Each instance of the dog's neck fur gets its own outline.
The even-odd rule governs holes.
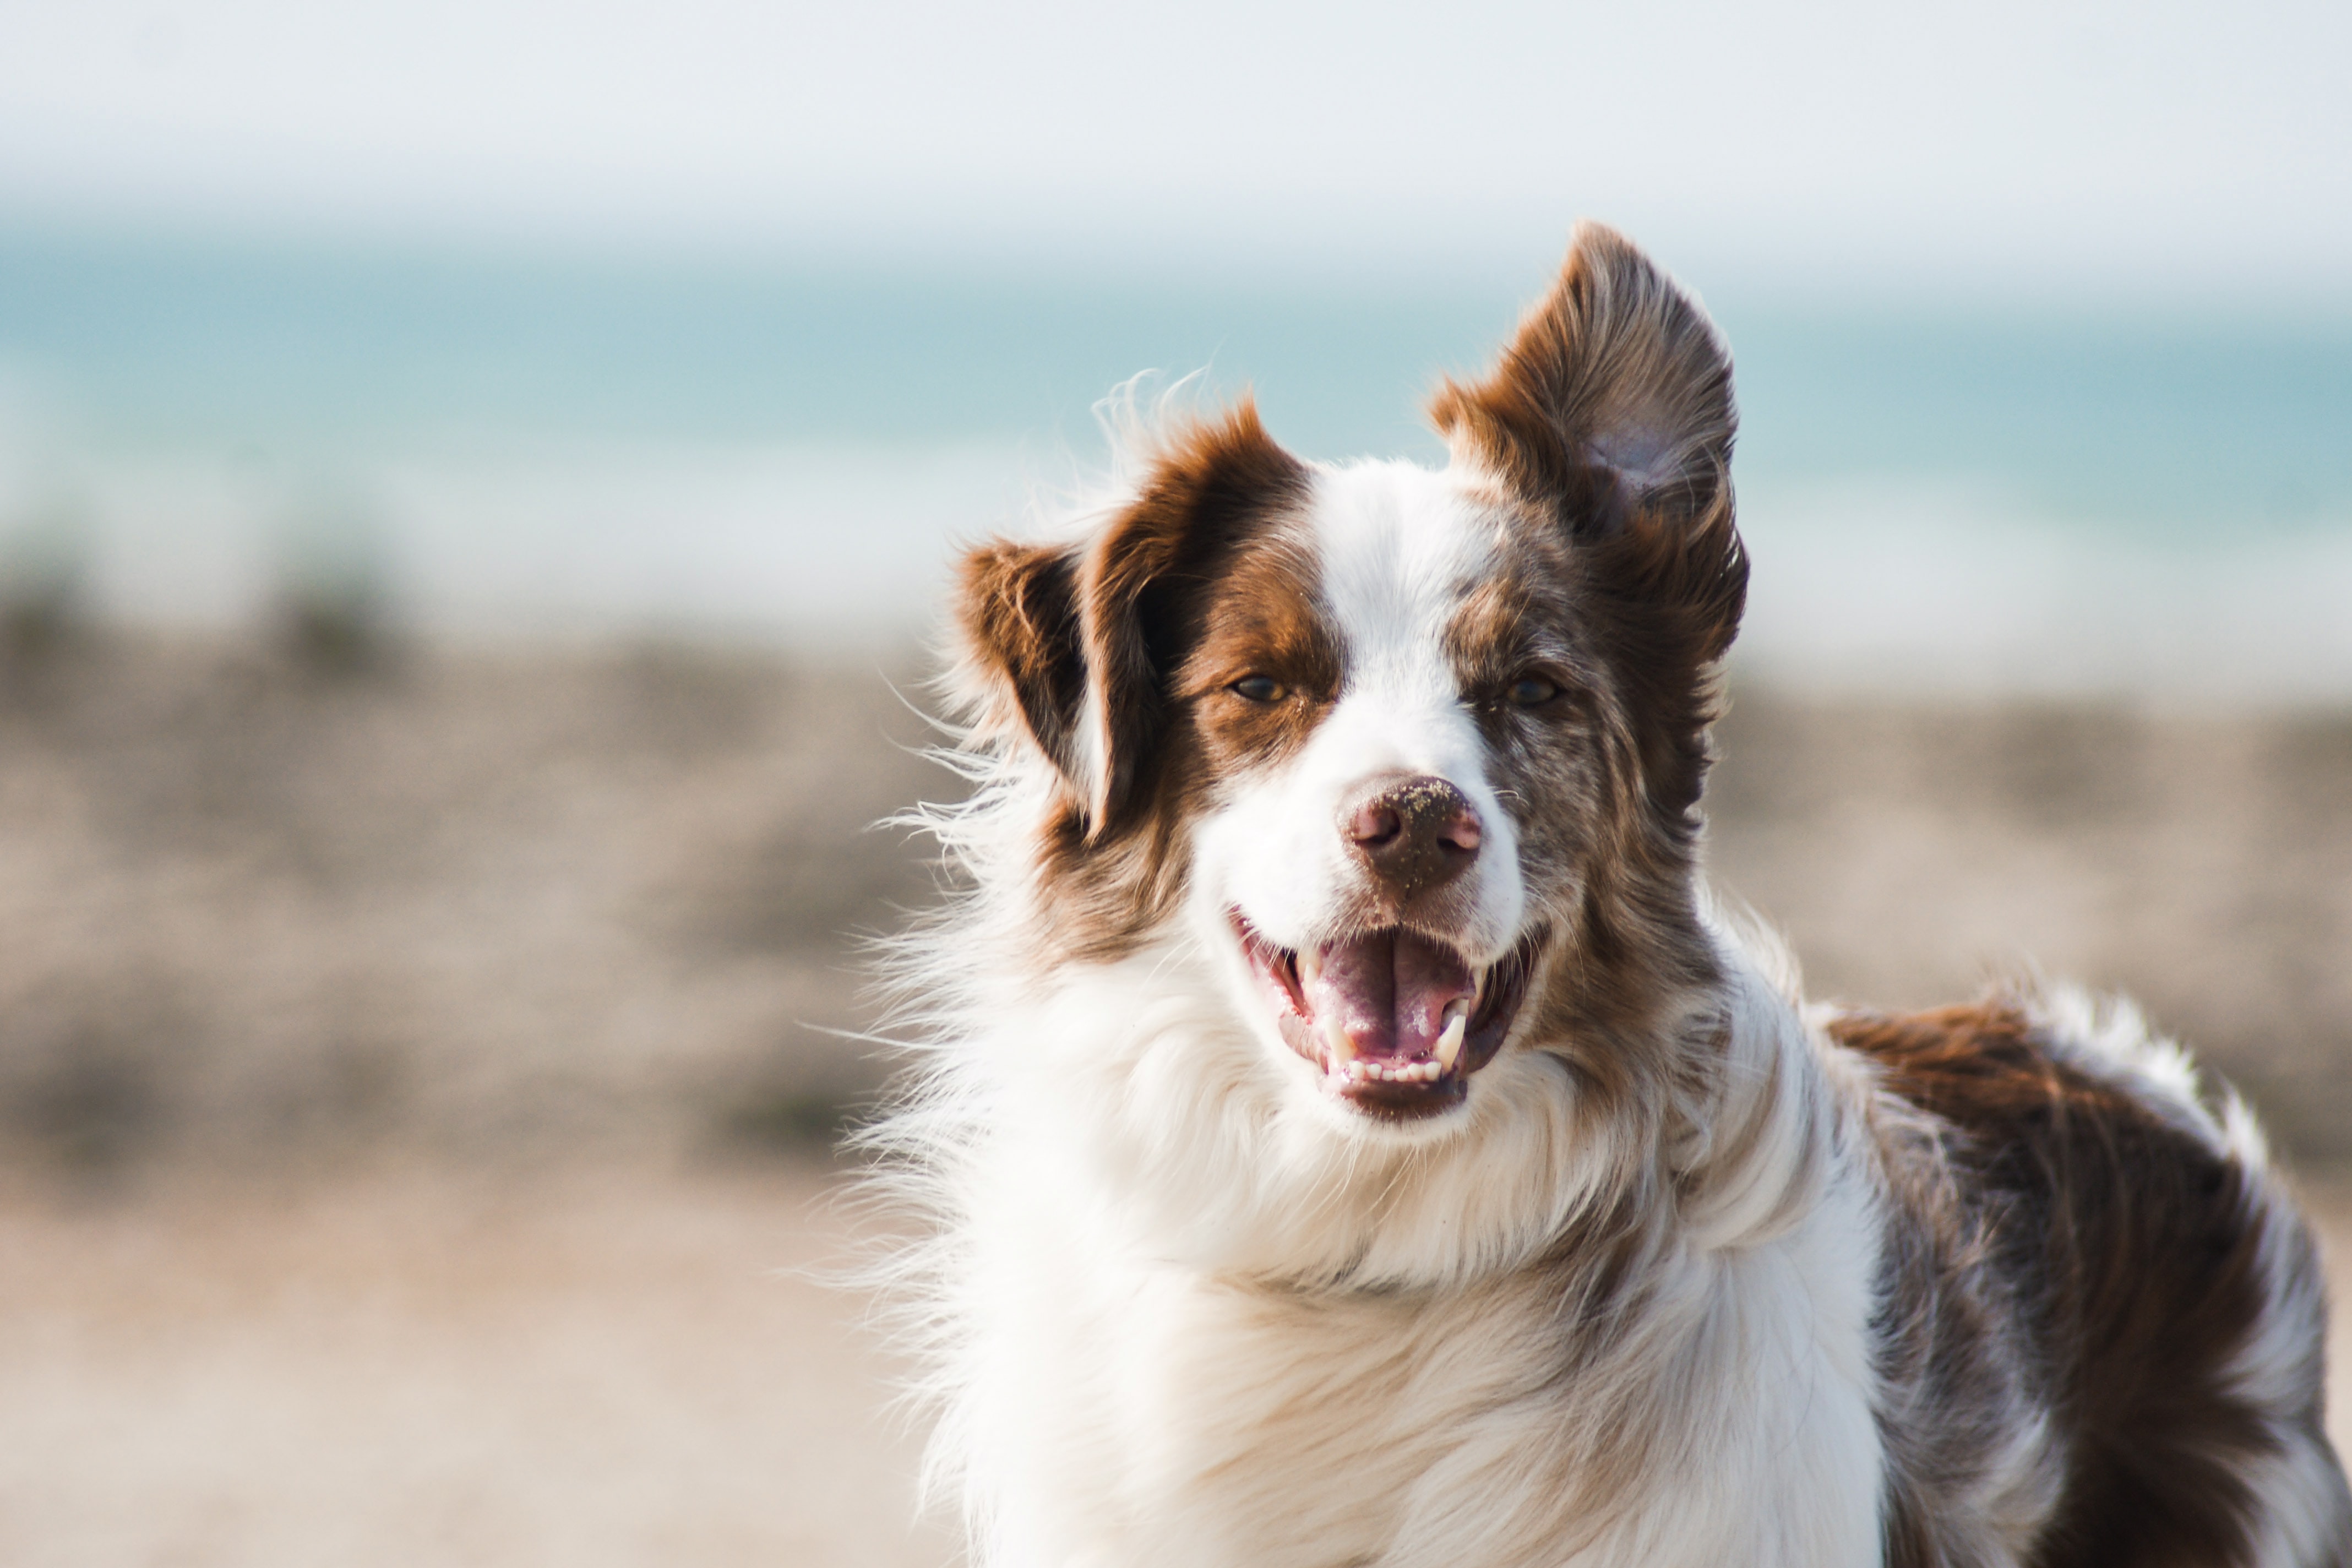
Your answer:
[[[1337,1140],[1254,1082],[1263,1052],[1224,1012],[1209,952],[1181,928],[1124,959],[975,998],[970,1042],[934,1087],[933,1114],[962,1112],[958,1171],[931,1198],[954,1207],[956,1291],[980,1312],[946,1367],[952,1414],[938,1453],[959,1466],[989,1563],[1350,1561],[1333,1543],[1358,1536],[1387,1563],[1707,1561],[1809,1563],[1863,1558],[1875,1546],[1876,1501],[1865,1487],[1843,1520],[1807,1515],[1808,1537],[1774,1545],[1706,1532],[1742,1529],[1737,1488],[1816,1485],[1807,1467],[1876,1468],[1864,1333],[1876,1264],[1867,1190],[1850,1168],[1848,1106],[1786,992],[1729,934],[1714,931],[1721,979],[1665,1022],[1701,1068],[1645,1118],[1589,1118],[1559,1058],[1516,1052],[1460,1130],[1418,1144]],[[1541,1405],[1561,1430],[1526,1452],[1513,1445],[1512,1400],[1568,1380],[1577,1416]],[[1725,1407],[1721,1390],[1801,1370],[1786,1398]],[[1547,1484],[1497,1489],[1486,1470],[1530,1462],[1539,1453]],[[1495,1495],[1528,1500],[1519,1512],[1469,1505]],[[1668,1509],[1648,1488],[1696,1489]],[[1025,1428],[1017,1445],[966,1438]],[[1687,1539],[1654,1539],[1665,1518]]]

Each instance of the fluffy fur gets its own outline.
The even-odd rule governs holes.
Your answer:
[[[926,1330],[940,1413],[933,1479],[961,1494],[977,1561],[995,1568],[1233,1564],[1465,1568],[2176,1563],[2273,1568],[2352,1562],[2352,1504],[2320,1422],[2322,1300],[2314,1251],[2241,1106],[2206,1099],[2183,1058],[2126,1010],[2060,991],[1906,1017],[1807,1012],[1778,953],[1709,909],[1696,858],[1708,726],[1747,582],[1728,477],[1734,427],[1729,359],[1698,308],[1619,236],[1590,225],[1489,377],[1433,400],[1451,466],[1305,464],[1274,444],[1250,408],[1160,430],[1116,494],[1046,542],[990,544],[964,563],[955,680],[970,798],[928,814],[967,889],[899,961],[927,1043],[915,1089],[876,1139],[929,1229],[900,1277]]]

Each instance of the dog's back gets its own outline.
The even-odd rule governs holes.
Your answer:
[[[1888,1531],[1893,1563],[1948,1562],[1953,1483],[1993,1458],[1980,1433],[2015,1426],[1996,1412],[2011,1402],[2046,1413],[2049,1501],[2034,1560],[2053,1563],[2301,1563],[2341,1561],[2352,1520],[2343,1479],[2322,1426],[2324,1289],[2313,1243],[2271,1172],[2252,1122],[2233,1100],[2216,1117],[2179,1051],[2147,1037],[2131,1010],[2059,993],[2053,1006],[2011,1000],[1909,1016],[1845,1014],[1828,1022],[1831,1037],[1871,1064],[1883,1098],[1882,1135],[1890,1189],[1906,1223],[1893,1227],[1885,1347],[1895,1387],[1914,1392],[1913,1421],[1896,1422]]]

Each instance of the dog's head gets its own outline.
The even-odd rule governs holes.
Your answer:
[[[1623,238],[1592,225],[1580,228],[1561,276],[1480,384],[1443,385],[1432,413],[1453,454],[1443,472],[1405,464],[1308,465],[1275,444],[1249,405],[1166,437],[1133,494],[1092,536],[1066,545],[989,545],[964,563],[960,619],[984,727],[1050,769],[1051,797],[1035,847],[1034,952],[1046,964],[1109,961],[1177,930],[1219,954],[1237,1007],[1265,1054],[1326,1110],[1368,1130],[1433,1131],[1457,1116],[1499,1054],[1535,1045],[1600,1089],[1641,1068],[1623,1046],[1706,975],[1690,874],[1717,665],[1737,630],[1747,580],[1727,473],[1735,426],[1728,360],[1703,313]]]

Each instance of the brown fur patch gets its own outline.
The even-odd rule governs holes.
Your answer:
[[[1495,776],[1521,826],[1523,867],[1559,935],[1559,960],[1528,1010],[1530,1034],[1554,1041],[1606,1104],[1663,1106],[1675,1080],[1702,1070],[1703,1041],[1677,1041],[1660,1056],[1664,1019],[1717,976],[1691,894],[1701,789],[1710,757],[1706,731],[1717,709],[1717,667],[1737,630],[1748,578],[1727,473],[1735,425],[1728,361],[1701,312],[1619,235],[1582,225],[1555,287],[1525,319],[1491,375],[1474,384],[1445,383],[1432,401],[1432,416],[1461,460],[1492,475],[1507,525],[1501,574],[1472,593],[1449,634],[1450,654],[1487,731]],[[1536,710],[1516,710],[1499,699],[1524,670],[1555,681],[1561,696]]]
[[[1644,786],[1673,830],[1689,833],[1707,758],[1704,732],[1716,710],[1710,671],[1732,643],[1744,605],[1748,565],[1735,527],[1728,467],[1736,429],[1729,360],[1703,314],[1623,237],[1595,224],[1581,225],[1554,289],[1526,317],[1493,374],[1475,385],[1445,382],[1431,402],[1432,419],[1461,457],[1492,472],[1507,491],[1533,508],[1553,536],[1575,543],[1580,621],[1609,653],[1627,712],[1637,717]]]
[[[1097,837],[1132,827],[1137,814],[1161,808],[1151,777],[1155,750],[1178,700],[1173,678],[1202,637],[1208,589],[1233,569],[1239,547],[1262,535],[1279,514],[1304,498],[1307,470],[1265,434],[1252,401],[1244,399],[1222,420],[1180,428],[1166,440],[1138,498],[1096,541],[1086,565],[1081,613],[1087,666],[1099,690],[1108,727],[1106,765],[1091,816]]]
[[[2066,1470],[2059,1506],[2032,1559],[2037,1564],[2219,1564],[2246,1562],[2253,1506],[2244,1467],[2275,1451],[2274,1412],[2256,1408],[2231,1384],[2231,1365],[2259,1326],[2268,1298],[2248,1173],[2135,1094],[2052,1053],[2017,1008],[1985,1005],[1904,1016],[1854,1015],[1832,1022],[1832,1037],[1876,1065],[1885,1091],[1945,1130],[1939,1138],[1891,1159],[1911,1248],[1890,1260],[1890,1371],[1913,1386],[1922,1427],[1889,1433],[1898,1467],[1889,1531],[1892,1561],[1932,1564],[1954,1560],[1937,1539],[1940,1492],[1979,1473],[1990,1456],[1975,1449],[2000,1430],[1991,1408],[2013,1381],[2053,1411]],[[2317,1388],[2302,1421],[2318,1432]]]
[[[1283,523],[1306,495],[1308,470],[1270,439],[1246,399],[1221,419],[1181,427],[1166,439],[1136,498],[1078,557],[998,543],[974,552],[965,563],[960,617],[972,660],[1008,698],[1012,719],[1059,769],[1066,786],[1045,827],[1039,859],[1049,894],[1042,911],[1052,956],[1111,957],[1172,909],[1186,882],[1184,826],[1219,779],[1290,753],[1338,693],[1339,648],[1315,604],[1313,562]],[[1089,774],[1079,733],[1090,684],[1103,713],[1102,754]],[[1269,675],[1285,688],[1281,701],[1251,703],[1229,689],[1249,674]]]
[[[1633,1114],[1668,1097],[1658,1074],[1678,1069],[1655,1050],[1659,1009],[1692,985],[1715,978],[1691,895],[1689,842],[1656,834],[1643,801],[1637,723],[1618,695],[1621,680],[1592,625],[1582,562],[1556,531],[1536,524],[1515,537],[1499,571],[1468,595],[1448,630],[1448,655],[1486,737],[1488,778],[1517,828],[1519,868],[1531,902],[1553,933],[1554,963],[1528,1002],[1528,1036],[1544,1040],[1575,1067],[1607,1114]],[[1512,704],[1508,688],[1525,673],[1552,681],[1559,694],[1531,709]]]
[[[1273,529],[1235,555],[1232,564],[1202,593],[1195,642],[1177,670],[1173,696],[1198,731],[1207,773],[1217,778],[1232,777],[1283,762],[1299,750],[1337,700],[1344,675],[1342,648],[1318,596],[1316,563],[1304,543]],[[1253,701],[1234,692],[1235,684],[1251,676],[1268,677],[1279,685],[1281,695],[1271,701]]]

